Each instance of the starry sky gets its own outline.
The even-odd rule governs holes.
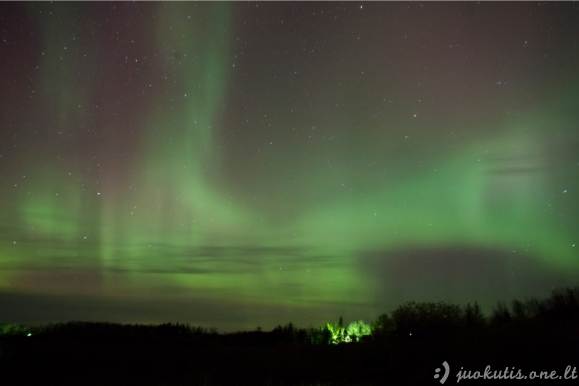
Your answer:
[[[227,331],[273,327],[290,321],[305,327],[339,319],[368,321],[408,300],[465,303],[477,300],[487,312],[496,301],[547,295],[552,287],[579,285],[579,5],[572,3],[379,2],[163,3],[66,3],[1,3],[0,14],[0,321],[32,324],[76,320],[140,323],[183,322]]]

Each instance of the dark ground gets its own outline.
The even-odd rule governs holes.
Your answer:
[[[210,334],[182,337],[171,335],[149,336],[59,332],[32,335],[6,336],[0,342],[0,385],[300,385],[373,385],[440,384],[433,376],[444,360],[450,365],[450,375],[444,385],[456,383],[459,369],[483,372],[487,364],[494,370],[511,369],[513,376],[519,368],[524,376],[533,371],[555,370],[561,376],[567,366],[579,368],[579,323],[575,321],[532,321],[511,322],[502,326],[484,326],[427,337],[390,337],[358,343],[346,343],[335,345],[289,344],[269,339],[268,331],[224,335]],[[460,384],[486,384],[514,382],[518,384],[577,384],[577,380],[480,380],[462,380]]]

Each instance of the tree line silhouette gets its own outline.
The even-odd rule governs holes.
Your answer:
[[[0,336],[16,336],[55,337],[65,339],[120,340],[154,340],[187,343],[193,342],[206,344],[259,346],[281,344],[314,344],[323,345],[400,338],[418,338],[448,332],[459,329],[487,326],[497,326],[524,321],[537,320],[549,321],[562,320],[575,320],[579,318],[579,286],[573,288],[554,288],[546,299],[528,298],[522,300],[514,299],[508,304],[501,300],[493,307],[490,315],[486,317],[477,301],[463,306],[446,302],[421,302],[409,301],[402,304],[389,313],[383,313],[369,325],[360,320],[352,322],[345,328],[342,316],[336,324],[328,323],[320,327],[299,328],[292,323],[279,325],[269,332],[265,332],[259,327],[254,331],[241,331],[230,333],[219,333],[215,327],[207,328],[197,327],[184,323],[164,323],[159,325],[121,324],[102,322],[82,322],[78,321],[50,324],[33,327],[10,324],[0,324]]]
[[[545,299],[531,298],[497,302],[487,317],[477,302],[460,305],[444,302],[422,302],[408,301],[381,315],[368,324],[360,320],[345,324],[341,316],[337,322],[303,328],[290,323],[265,331],[259,327],[252,331],[219,333],[216,328],[206,328],[180,323],[166,323],[158,325],[124,324],[76,321],[35,326],[0,324],[0,383],[5,384],[37,384],[50,382],[56,384],[133,384],[150,385],[165,384],[242,385],[309,385],[330,384],[334,385],[419,384],[432,381],[433,370],[446,360],[454,368],[474,369],[516,367],[526,370],[557,369],[558,366],[576,363],[579,344],[579,287],[553,289]]]

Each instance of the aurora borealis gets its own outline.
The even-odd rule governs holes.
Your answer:
[[[546,295],[552,287],[579,285],[579,6],[573,3],[287,2],[257,3],[89,3],[5,3],[1,4],[0,79],[0,322],[39,323],[73,320],[149,323],[177,321],[229,330],[266,327],[291,321],[304,327],[339,318],[371,320],[406,300],[466,302],[476,300],[487,310],[498,300]]]

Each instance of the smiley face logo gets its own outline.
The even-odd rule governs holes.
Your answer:
[[[445,371],[442,377],[439,382],[442,384],[444,384],[448,376],[450,371],[448,363],[445,360],[442,364],[443,368],[444,366]],[[435,371],[434,378],[437,379],[441,376],[440,375],[441,368],[436,368]]]

